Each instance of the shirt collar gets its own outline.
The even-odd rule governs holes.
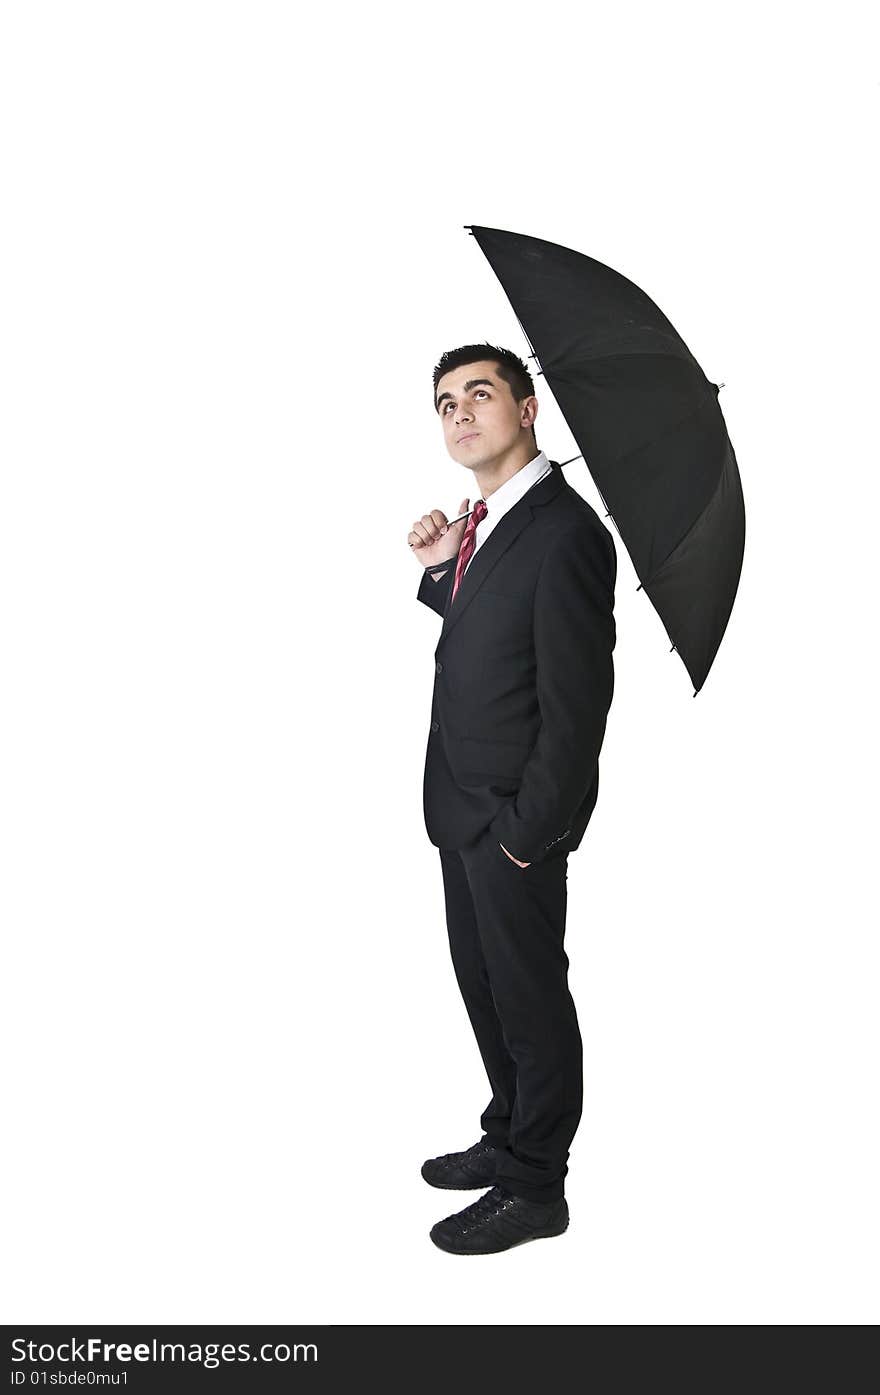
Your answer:
[[[546,473],[551,469],[550,463],[543,450],[506,481],[485,500],[488,520],[497,521]]]

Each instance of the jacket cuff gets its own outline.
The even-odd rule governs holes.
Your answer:
[[[516,812],[516,797],[500,810],[489,826],[492,836],[502,843],[509,853],[521,861],[531,862],[539,860],[550,849],[569,835],[570,827],[564,826],[547,831],[528,826]]]
[[[444,614],[452,583],[452,579],[448,574],[455,564],[454,559],[446,563],[436,564],[423,570],[416,595],[418,599],[442,617]]]

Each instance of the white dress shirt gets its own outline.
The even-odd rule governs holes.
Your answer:
[[[469,566],[480,547],[503,517],[522,497],[531,488],[541,479],[551,472],[552,468],[546,455],[542,450],[537,455],[494,491],[485,501],[487,513],[477,526],[475,536],[475,547],[467,566]]]

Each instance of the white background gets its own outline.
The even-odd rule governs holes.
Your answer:
[[[0,551],[5,1283],[4,1321],[697,1324],[876,1322],[878,1233],[876,795],[877,290],[874,191],[879,79],[868,5],[319,6],[161,3],[4,6],[0,47],[3,467]],[[482,339],[529,351],[469,222],[525,232],[574,247],[616,267],[655,298],[715,382],[744,480],[748,532],[740,591],[718,658],[698,699],[618,540],[616,683],[595,817],[569,868],[568,955],[585,1048],[585,1106],[566,1185],[573,1220],[565,1238],[466,1263],[434,1249],[427,1230],[474,1195],[432,1191],[418,1175],[423,1158],[473,1143],[489,1092],[448,957],[438,856],[422,826],[422,775],[439,619],[415,601],[419,569],[405,541],[414,519],[435,506],[452,513],[471,482],[446,454],[430,397],[432,368],[443,349]],[[577,450],[547,389],[539,385],[538,444],[559,461]],[[566,477],[600,508],[582,461]]]

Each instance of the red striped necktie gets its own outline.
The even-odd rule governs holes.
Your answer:
[[[476,502],[467,522],[458,556],[452,596],[450,605],[454,600],[465,570],[476,546],[475,537],[477,526],[487,514],[487,504],[480,498]]]

